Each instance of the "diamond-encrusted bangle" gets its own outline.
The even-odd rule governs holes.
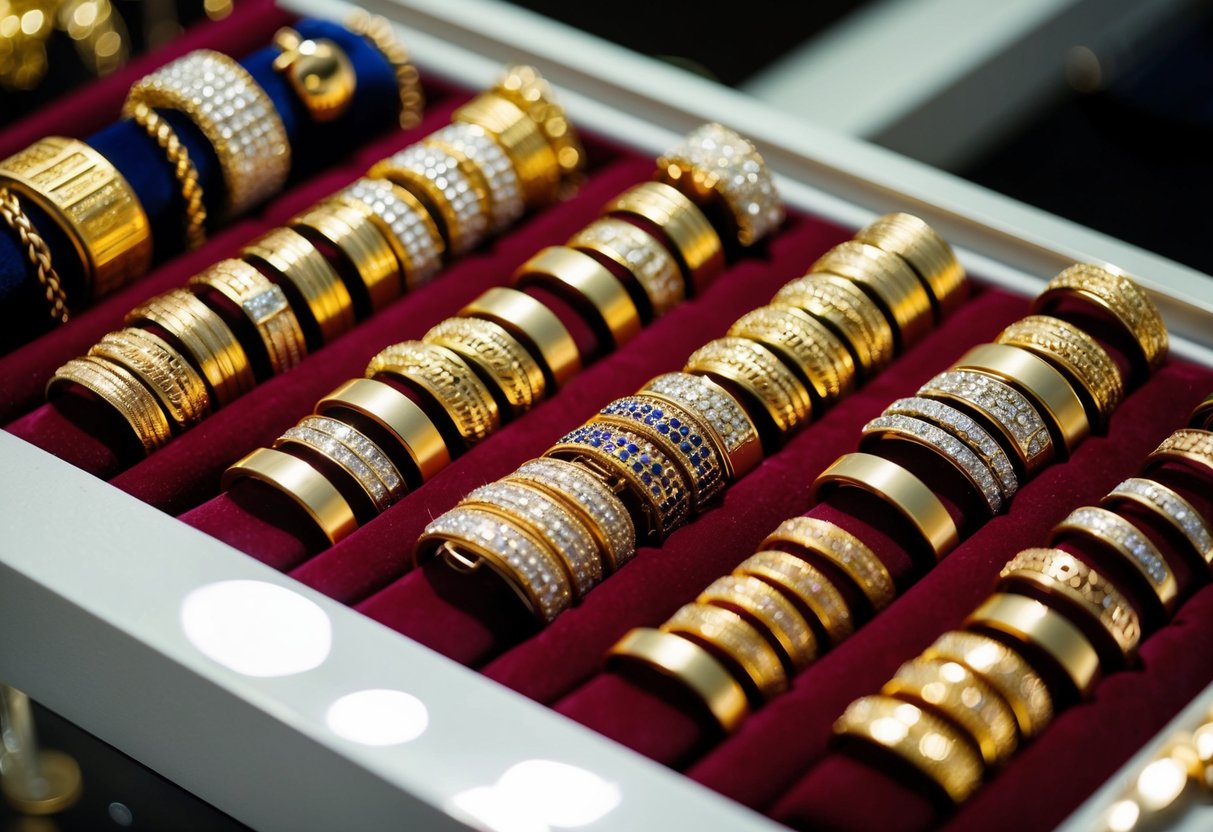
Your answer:
[[[473,507],[457,506],[429,522],[416,544],[415,559],[419,565],[444,550],[447,563],[457,569],[472,570],[486,564],[501,576],[538,618],[549,623],[572,604],[573,595],[566,569],[557,555],[542,541],[505,516]]]
[[[333,545],[358,529],[358,522],[352,509],[346,499],[332,484],[327,477],[306,461],[283,451],[265,447],[256,449],[226,469],[221,479],[221,487],[228,491],[239,479],[252,479],[273,487],[291,499],[309,516]]]
[[[854,283],[846,278],[825,273],[812,273],[788,282],[775,294],[771,306],[785,305],[802,310],[834,328],[853,352],[860,372],[866,377],[870,377],[889,363],[895,355],[895,344],[892,326],[873,299]]]
[[[828,640],[828,646],[836,646],[852,634],[854,627],[851,612],[840,592],[822,572],[803,560],[789,553],[775,550],[761,550],[743,561],[732,571],[736,575],[748,575],[761,579],[774,586],[799,603],[800,608],[809,610],[820,624]]]
[[[526,412],[543,397],[546,385],[541,367],[529,352],[501,326],[485,319],[462,317],[452,317],[438,323],[423,335],[423,342],[442,346],[458,354],[471,364],[481,367],[495,383],[512,412],[516,415]]]
[[[651,392],[671,399],[696,412],[715,432],[724,448],[730,477],[737,480],[753,469],[761,462],[762,452],[756,428],[745,411],[733,396],[706,377],[680,372],[656,376],[642,388],[641,392]]]
[[[1109,510],[1092,506],[1085,506],[1073,511],[1054,527],[1049,542],[1051,546],[1069,534],[1076,534],[1109,548],[1126,561],[1144,578],[1165,610],[1171,613],[1178,599],[1178,587],[1173,573],[1159,550],[1132,522]]]
[[[721,239],[712,225],[696,205],[678,190],[661,182],[648,181],[630,188],[609,202],[603,209],[604,214],[616,217],[637,219],[652,226],[664,236],[683,276],[683,284],[687,295],[701,292],[724,270],[724,257]]]
[[[810,392],[815,394],[819,403],[827,405],[850,393],[855,384],[855,367],[853,358],[839,337],[823,324],[807,313],[788,307],[764,306],[753,310],[737,320],[726,333],[730,336],[748,338],[763,344],[777,353],[808,383]]]
[[[721,607],[698,603],[683,606],[660,627],[661,631],[681,635],[701,645],[740,670],[745,677],[737,680],[760,702],[771,698],[786,690],[788,682],[787,675],[776,651],[758,631],[737,613]]]
[[[899,256],[912,268],[929,289],[938,317],[954,311],[966,297],[965,272],[948,243],[920,218],[906,213],[894,213],[879,217],[856,233],[855,240],[873,245]]]
[[[833,564],[848,577],[867,598],[876,613],[883,609],[895,598],[896,588],[889,570],[870,548],[856,537],[835,524],[815,518],[800,516],[785,520],[759,544],[759,549],[769,549],[773,543],[784,542],[799,546]]]
[[[766,347],[748,339],[733,337],[724,337],[709,342],[692,353],[682,371],[689,373],[699,373],[724,380],[725,384],[736,385],[750,395],[768,417],[775,430],[782,436],[807,423],[812,413],[811,399],[805,386],[787,366]]]
[[[241,258],[273,275],[277,284],[293,287],[304,300],[303,307],[295,313],[304,315],[302,322],[312,321],[315,330],[304,329],[311,346],[316,348],[335,339],[353,327],[355,323],[352,299],[346,286],[330,262],[308,239],[292,228],[278,227],[253,240],[241,250]],[[319,343],[310,343],[318,337]]]
[[[717,123],[708,123],[697,128],[657,160],[657,167],[662,180],[684,191],[693,199],[702,200],[714,198],[723,202],[732,221],[738,242],[744,246],[752,245],[777,228],[784,218],[783,204],[770,172],[754,145],[737,133]]]
[[[323,452],[352,474],[373,502],[380,513],[400,499],[407,489],[399,471],[382,449],[369,438],[351,426],[339,420],[323,416],[308,416],[301,420],[296,427],[288,430],[283,436],[282,440],[298,438]],[[317,437],[312,435],[294,434],[293,430],[325,435],[341,446],[336,455],[330,455],[327,450],[332,447],[332,442],[322,442],[323,447],[318,447],[314,441]]]
[[[337,198],[367,213],[391,246],[400,265],[406,288],[415,289],[430,281],[441,266],[445,245],[437,226],[425,206],[410,192],[385,180],[363,177],[338,194]]]
[[[1146,467],[1169,461],[1180,461],[1194,464],[1201,467],[1206,477],[1213,477],[1213,431],[1190,428],[1186,428],[1175,431],[1160,443],[1158,447],[1146,458]]]
[[[696,599],[696,603],[720,606],[733,611],[748,619],[750,624],[766,632],[778,648],[786,669],[791,673],[801,670],[817,658],[818,649],[816,637],[805,618],[784,595],[767,583],[756,577],[744,575],[730,575],[719,578],[702,591]]]
[[[1127,501],[1143,506],[1170,525],[1189,543],[1195,553],[1209,566],[1213,568],[1213,531],[1192,505],[1175,491],[1153,480],[1135,477],[1123,481],[1107,494],[1102,502],[1105,506]]]
[[[685,284],[674,259],[661,243],[652,235],[635,225],[613,217],[603,217],[586,226],[571,237],[566,245],[579,250],[599,253],[627,271],[641,288],[651,310],[650,319],[662,316],[685,298]]]
[[[211,408],[210,397],[202,378],[188,361],[173,347],[154,333],[137,327],[130,327],[108,333],[89,349],[88,355],[103,358],[130,371],[154,394],[177,431],[188,429],[208,415]]]
[[[481,126],[465,122],[456,122],[434,132],[425,141],[434,143],[469,160],[477,167],[484,181],[489,200],[492,232],[499,232],[508,227],[523,214],[525,207],[518,175],[512,162],[494,138]]]
[[[829,250],[810,267],[810,273],[828,273],[837,275],[857,283],[881,308],[893,329],[895,345],[901,351],[921,339],[932,327],[933,319],[929,293],[906,263],[900,258],[874,246],[851,240],[837,245]]]
[[[375,164],[368,173],[368,177],[385,179],[411,192],[422,202],[437,221],[446,243],[448,256],[460,255],[476,246],[488,232],[489,216],[485,207],[487,196],[482,197],[482,189],[460,168],[460,159],[439,148],[419,144],[410,146]]]

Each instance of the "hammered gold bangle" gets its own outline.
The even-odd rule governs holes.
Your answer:
[[[695,204],[675,188],[660,182],[646,182],[632,187],[609,202],[602,211],[606,215],[616,217],[633,217],[649,223],[665,237],[683,275],[686,294],[695,294],[703,291],[724,269],[723,247],[719,236],[711,224]]]
[[[1160,443],[1158,447],[1146,458],[1146,466],[1171,461],[1179,461],[1195,465],[1201,468],[1205,477],[1213,477],[1213,431],[1190,428],[1175,431]]]
[[[661,242],[640,227],[613,217],[603,217],[589,224],[572,236],[565,245],[587,253],[595,253],[614,263],[633,279],[640,288],[644,303],[638,304],[641,316],[646,323],[665,314],[682,302],[686,293],[684,279],[674,258]]]
[[[838,568],[867,598],[875,613],[889,606],[896,594],[896,587],[889,570],[870,548],[855,536],[833,523],[804,515],[785,520],[759,544],[759,549],[769,549],[773,543],[782,542],[801,547]]]
[[[727,385],[734,385],[742,390],[762,409],[779,435],[784,436],[808,422],[812,414],[812,402],[806,387],[789,368],[766,346],[745,338],[727,337],[713,340],[696,350],[688,359],[682,371],[706,375]]]
[[[693,641],[739,668],[743,675],[742,686],[754,694],[753,704],[771,699],[786,690],[788,683],[787,675],[776,651],[759,632],[737,613],[721,607],[698,603],[692,603],[683,606],[660,627],[661,631],[680,635]]]
[[[541,363],[546,381],[552,390],[560,388],[581,369],[581,357],[575,342],[563,323],[547,306],[519,290],[500,287],[496,287],[487,291],[459,311],[461,316],[484,318],[504,328],[520,341]]]
[[[1124,502],[1134,503],[1143,507],[1172,527],[1188,543],[1195,554],[1208,566],[1213,567],[1213,530],[1196,509],[1186,500],[1173,490],[1151,479],[1134,477],[1123,481],[1104,497],[1101,502],[1104,506]]]
[[[0,216],[11,229],[16,232],[41,286],[49,307],[50,316],[61,323],[66,323],[71,317],[61,279],[53,266],[51,252],[44,239],[37,231],[26,214],[17,196],[5,188],[0,188]]]
[[[852,349],[860,372],[868,379],[889,363],[896,353],[893,327],[872,298],[854,283],[846,278],[824,273],[813,273],[793,280],[783,286],[773,298],[772,305],[784,305],[803,310],[834,329]]]
[[[398,258],[384,236],[376,227],[367,214],[348,204],[334,199],[327,199],[290,220],[289,226],[313,243],[328,244],[347,259],[357,273],[358,281],[365,290],[371,311],[380,311],[401,296],[403,287]]]
[[[719,578],[702,591],[695,603],[719,606],[737,613],[762,632],[766,633],[769,640],[777,649],[789,675],[803,669],[816,659],[818,652],[817,638],[807,621],[788,598],[762,579],[749,575],[730,575]]]
[[[452,317],[440,322],[429,330],[422,338],[423,342],[439,345],[459,355],[473,367],[480,367],[492,381],[503,398],[504,405],[515,415],[526,412],[542,399],[547,386],[540,363],[504,328],[489,320],[467,317]]]
[[[136,327],[130,327],[108,333],[89,349],[89,355],[107,360],[128,370],[155,395],[177,431],[185,430],[202,420],[210,411],[210,398],[204,382],[192,365],[166,341],[149,331]]]
[[[350,535],[358,528],[358,523],[348,502],[326,477],[305,461],[288,453],[270,448],[258,448],[227,468],[222,476],[221,487],[227,491],[238,479],[247,478],[257,480],[274,488],[289,497],[305,511],[333,544]]]
[[[855,240],[875,246],[900,257],[911,267],[928,288],[937,319],[956,310],[965,298],[965,272],[948,243],[927,223],[914,215],[903,213],[893,213],[879,217],[853,235]]]
[[[197,170],[186,148],[181,142],[171,124],[149,106],[141,102],[131,107],[129,115],[130,119],[140,126],[162,150],[172,168],[180,190],[185,215],[184,236],[186,250],[193,250],[205,243],[207,211]]]
[[[127,422],[147,455],[167,444],[172,435],[169,421],[157,398],[129,371],[122,366],[96,356],[86,356],[71,360],[56,370],[46,386],[46,394],[49,400],[60,389],[69,384],[75,384],[93,393],[117,412]]]
[[[853,358],[841,340],[827,327],[809,314],[790,307],[764,306],[753,310],[737,320],[727,332],[728,336],[747,338],[762,344],[775,352],[807,382],[809,391],[816,396],[816,403],[825,407],[851,392],[855,383],[855,367]]]
[[[895,342],[899,349],[904,349],[922,338],[932,327],[932,310],[929,293],[910,267],[900,258],[874,246],[852,240],[833,247],[810,267],[810,273],[828,273],[838,275],[856,283],[878,303],[894,328]]]
[[[513,285],[520,288],[536,284],[548,287],[574,305],[588,313],[587,318],[601,337],[607,335],[617,350],[640,333],[641,321],[637,307],[620,280],[591,256],[575,249],[563,246],[549,246],[531,257],[516,270],[511,279]]]
[[[749,575],[769,583],[799,603],[801,608],[810,611],[822,628],[829,645],[836,646],[852,634],[854,627],[852,614],[843,597],[831,581],[819,570],[803,560],[786,552],[771,550],[761,550],[743,561],[733,570],[733,575]]]
[[[316,328],[318,342],[309,345],[314,349],[333,340],[353,327],[355,322],[352,300],[347,287],[327,260],[308,239],[292,228],[278,227],[262,235],[244,247],[241,252],[242,258],[256,266],[262,267],[278,278],[277,284],[292,287],[301,296],[310,315],[310,321]]]

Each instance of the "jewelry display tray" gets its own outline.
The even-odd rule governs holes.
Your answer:
[[[785,827],[450,660],[7,433],[0,433],[0,678],[237,819],[257,829],[466,828],[465,797],[525,761],[550,761],[578,767],[611,785],[619,802],[586,827],[605,830],[720,828],[749,831]],[[984,282],[1026,297],[1037,294],[1051,276],[1075,261],[1113,264],[1138,279],[1156,301],[1170,330],[1174,356],[1213,368],[1213,280],[1193,270],[883,150],[780,113],[746,96],[518,9],[488,0],[376,0],[363,6],[394,21],[423,74],[473,91],[489,85],[506,62],[532,63],[554,86],[574,125],[652,157],[703,121],[720,121],[742,132],[760,148],[789,207],[855,229],[880,214],[898,209],[919,215],[951,242],[966,269]],[[182,627],[182,603],[198,588],[227,581],[253,581],[282,587],[319,608],[332,640],[323,662],[312,670],[278,677],[249,676],[224,667],[199,652]],[[335,735],[324,718],[333,702],[354,690],[404,690],[424,703],[425,730],[410,742],[377,748]],[[1075,829],[1089,827],[1140,759],[1136,758],[1072,818]],[[341,20],[352,7],[329,0],[286,0],[292,12]],[[1213,702],[1213,687],[1175,720],[1191,728]]]

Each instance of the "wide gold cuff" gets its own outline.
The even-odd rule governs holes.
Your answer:
[[[640,333],[641,321],[637,307],[620,280],[591,256],[575,249],[563,246],[549,246],[530,258],[514,272],[510,282],[520,288],[534,284],[546,286],[586,313],[589,321],[600,335],[607,335],[617,350]]]
[[[803,310],[834,329],[853,352],[859,370],[865,378],[869,378],[889,363],[895,355],[895,342],[892,326],[873,299],[853,282],[843,277],[824,273],[812,273],[788,282],[773,296],[772,305],[784,305]]]
[[[965,272],[948,243],[925,222],[918,217],[905,213],[893,213],[879,217],[856,233],[854,240],[872,245],[899,256],[912,268],[927,287],[938,318],[955,311],[965,298]]]

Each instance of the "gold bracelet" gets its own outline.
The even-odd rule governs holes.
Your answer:
[[[455,157],[466,161],[473,169],[473,178],[479,178],[487,195],[491,229],[494,233],[503,231],[514,223],[526,210],[520,179],[512,161],[495,139],[480,125],[463,122],[455,122],[434,132],[425,141],[442,148]]]
[[[664,245],[646,231],[635,225],[613,217],[603,217],[587,225],[570,238],[566,245],[577,250],[601,255],[617,265],[633,278],[640,288],[648,307],[639,306],[640,315],[646,323],[663,315],[682,302],[686,293],[684,280],[676,262]]]
[[[874,246],[850,240],[833,247],[810,267],[810,273],[828,273],[838,275],[856,283],[880,305],[888,320],[894,327],[894,340],[898,349],[903,350],[921,339],[932,327],[932,312],[929,293],[910,267],[900,258]]]
[[[818,648],[816,636],[805,618],[788,598],[762,579],[748,575],[731,575],[719,578],[701,592],[694,603],[718,606],[736,613],[765,635],[778,650],[786,671],[790,674],[803,669],[817,658]]]
[[[117,412],[127,422],[147,455],[167,444],[172,435],[169,421],[157,398],[130,372],[121,366],[96,356],[86,356],[71,360],[56,370],[46,386],[48,400],[69,384],[75,384],[91,392]]]
[[[373,179],[363,177],[337,194],[336,199],[361,211],[374,223],[395,254],[404,284],[408,289],[415,289],[427,283],[439,271],[445,251],[445,244],[436,224],[423,204],[408,191],[385,180]]]
[[[812,414],[812,404],[807,388],[787,366],[765,346],[745,338],[727,337],[713,340],[696,350],[688,359],[683,372],[705,375],[726,385],[734,385],[747,393],[769,418],[771,424],[781,437],[808,422]]]
[[[665,237],[671,254],[677,262],[684,278],[684,287],[688,295],[702,292],[724,269],[723,247],[719,236],[711,224],[695,204],[675,188],[660,182],[646,182],[632,187],[609,202],[602,211],[605,215],[615,217],[634,217],[651,224]]]
[[[537,123],[521,107],[493,92],[485,92],[456,109],[451,118],[452,123],[466,123],[478,126],[501,147],[512,162],[518,178],[526,207],[531,209],[551,203],[556,197],[560,189],[561,173],[555,150]]]
[[[936,495],[916,476],[901,466],[880,457],[865,453],[854,452],[843,455],[818,476],[811,489],[810,499],[818,503],[830,489],[840,487],[854,487],[872,494],[893,508],[911,524],[934,553],[936,560],[941,559],[959,543],[959,534],[953,519]]]
[[[543,136],[553,150],[562,184],[573,184],[580,175],[586,163],[586,155],[576,131],[566,118],[563,108],[555,100],[551,86],[533,67],[522,64],[513,64],[504,69],[492,92],[520,108],[538,125]]]
[[[772,305],[784,305],[803,310],[834,329],[853,352],[860,372],[866,380],[892,361],[895,351],[893,328],[873,299],[851,281],[839,276],[822,273],[813,273],[793,280],[783,286],[773,298]]]
[[[875,246],[900,257],[913,269],[929,290],[937,320],[955,311],[966,297],[966,275],[949,244],[922,219],[908,213],[892,213],[877,218],[854,235],[855,240]]]
[[[237,480],[245,478],[256,480],[274,488],[290,498],[305,511],[333,545],[358,529],[358,523],[348,502],[326,477],[305,461],[285,452],[269,448],[258,448],[227,468],[221,478],[221,487],[228,491]]]
[[[275,449],[291,443],[308,448],[333,463],[351,478],[374,507],[380,514],[406,494],[407,488],[399,471],[382,449],[366,436],[348,424],[332,418],[314,415],[305,417],[295,426],[284,432],[274,443]]]
[[[293,287],[303,299],[317,332],[319,342],[311,345],[313,349],[330,342],[353,327],[355,323],[352,301],[347,287],[325,257],[307,239],[292,228],[278,227],[262,235],[244,247],[241,252],[242,258],[255,266],[259,266],[278,278],[275,282]]]
[[[60,277],[53,267],[51,252],[45,241],[35,228],[23,208],[18,197],[6,188],[0,188],[0,215],[8,226],[17,233],[21,244],[25,249],[27,258],[33,266],[49,307],[50,316],[61,323],[65,323],[71,318],[66,296]]]
[[[791,307],[764,306],[753,310],[737,320],[727,332],[728,336],[747,338],[762,344],[778,354],[787,365],[797,370],[820,406],[827,406],[852,391],[855,383],[855,367],[853,358],[839,337],[811,315]]]
[[[206,227],[207,211],[203,198],[203,191],[197,170],[186,148],[169,122],[161,117],[154,109],[143,103],[138,103],[131,108],[129,116],[162,149],[172,169],[180,190],[185,215],[184,236],[186,250],[191,251],[201,246],[206,241]]]
[[[762,450],[757,430],[746,412],[732,395],[704,376],[679,372],[663,374],[651,380],[641,389],[641,393],[652,393],[672,400],[695,411],[711,428],[724,452],[724,461],[729,478],[735,480],[756,468],[762,459]]]
[[[581,357],[575,342],[562,322],[548,307],[521,291],[502,287],[495,287],[483,293],[460,311],[461,316],[483,318],[503,327],[521,342],[541,364],[548,385],[554,392],[581,370]]]
[[[346,18],[345,25],[351,31],[366,38],[392,65],[396,78],[400,101],[399,123],[402,129],[409,130],[420,124],[425,105],[424,94],[417,69],[412,63],[408,50],[394,35],[391,23],[382,17],[370,14],[356,7]]]
[[[617,350],[632,339],[641,331],[641,321],[637,307],[619,279],[592,257],[578,250],[563,246],[549,246],[530,258],[514,272],[510,282],[520,289],[529,285],[540,285],[548,287],[574,305],[589,312],[589,320],[599,335],[607,335]]]
[[[753,576],[770,584],[797,602],[801,608],[810,611],[821,626],[829,642],[822,647],[836,646],[851,635],[854,628],[852,614],[842,595],[828,578],[809,563],[789,553],[775,550],[762,550],[750,556],[733,570],[733,574]]]
[[[896,588],[892,576],[886,566],[866,544],[842,528],[830,522],[805,516],[786,519],[758,545],[760,549],[769,549],[773,543],[783,542],[801,547],[838,568],[867,598],[875,613],[890,605],[896,594]]]
[[[0,162],[0,183],[36,204],[58,224],[69,238],[83,266],[90,297],[102,297],[147,272],[152,260],[152,245],[149,221],[133,189],[113,165],[92,147],[78,140],[58,137],[46,137],[20,152]]]
[[[738,680],[749,693],[754,704],[770,699],[786,690],[788,683],[787,675],[777,653],[760,633],[740,616],[725,608],[699,603],[692,603],[683,606],[660,627],[661,631],[678,635],[697,643],[726,663],[737,667],[743,676]]]
[[[1194,408],[1190,415],[1188,427],[1195,429],[1202,429],[1208,431],[1213,430],[1213,392]]]
[[[530,409],[542,399],[546,388],[545,378],[540,364],[505,328],[485,319],[464,317],[451,317],[437,324],[423,336],[423,342],[439,345],[459,355],[473,367],[480,367],[493,382],[504,399],[504,403],[514,415],[522,414]]]
[[[1134,477],[1123,481],[1101,500],[1104,506],[1125,502],[1135,503],[1145,508],[1168,524],[1185,539],[1197,556],[1213,568],[1213,530],[1190,503],[1173,490],[1154,480]]]
[[[89,355],[104,359],[129,371],[154,394],[178,431],[188,429],[206,417],[210,411],[210,398],[204,382],[192,365],[175,349],[157,335],[136,326],[108,333],[89,349]]]
[[[1202,469],[1202,473],[1207,477],[1213,477],[1213,431],[1187,428],[1175,431],[1160,443],[1158,447],[1146,458],[1146,467],[1171,461],[1178,461],[1194,464]]]
[[[288,225],[311,242],[320,241],[331,246],[349,261],[365,289],[371,311],[380,311],[401,296],[403,285],[398,260],[391,246],[365,213],[350,205],[334,199],[328,199],[320,202],[289,221]]]

